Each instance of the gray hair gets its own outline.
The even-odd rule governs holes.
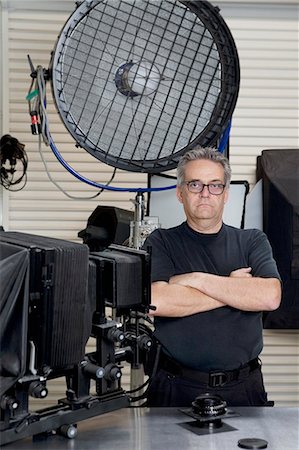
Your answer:
[[[231,170],[230,166],[229,161],[225,156],[216,149],[211,147],[203,147],[197,146],[192,149],[188,151],[183,155],[179,161],[177,168],[177,185],[181,187],[185,180],[185,167],[188,162],[195,160],[209,160],[221,164],[224,170],[224,182],[227,188],[230,182],[231,176]]]

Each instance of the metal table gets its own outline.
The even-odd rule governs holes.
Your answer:
[[[58,435],[53,435],[43,439],[27,438],[7,445],[2,449],[9,450],[41,450],[45,449],[66,450],[168,450],[190,450],[230,450],[239,449],[238,444],[239,439],[246,438],[260,438],[268,441],[268,450],[299,450],[298,424],[299,414],[299,408],[257,407],[236,407],[231,410],[237,414],[232,417],[227,416],[223,420],[224,424],[234,429],[227,431],[220,431],[211,433],[208,429],[204,435],[198,435],[194,419],[184,414],[176,408],[128,408],[105,414],[78,423],[78,434],[75,439],[70,440]]]

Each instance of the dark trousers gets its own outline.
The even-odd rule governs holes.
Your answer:
[[[191,407],[192,403],[198,395],[207,393],[220,395],[227,403],[227,406],[273,406],[273,402],[268,402],[264,386],[261,368],[258,367],[245,378],[228,383],[220,387],[210,387],[208,384],[196,382],[190,379],[180,377],[171,374],[162,369],[158,370],[155,376],[152,377],[147,394],[147,401],[146,405],[150,407]]]

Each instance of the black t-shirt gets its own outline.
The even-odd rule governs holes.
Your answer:
[[[221,230],[215,234],[203,234],[192,230],[185,221],[179,226],[168,229],[157,229],[148,237],[143,248],[152,247],[152,282],[159,281],[168,281],[172,276],[195,271],[227,276],[234,270],[245,267],[252,267],[251,275],[259,277],[271,277],[280,278],[275,262],[272,256],[272,250],[265,234],[257,229],[243,230],[223,224]],[[243,311],[227,306],[185,317],[172,318],[155,317],[155,334],[157,338],[163,345],[165,351],[173,358],[185,366],[204,371],[221,369],[226,370],[234,369],[258,356],[262,349],[262,314],[258,312],[251,312]]]

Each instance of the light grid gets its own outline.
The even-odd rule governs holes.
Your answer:
[[[61,35],[57,64],[52,73],[58,88],[56,102],[69,129],[81,145],[102,161],[130,170],[162,171],[174,164],[173,157],[198,139],[208,128],[218,106],[223,87],[223,65],[215,40],[204,21],[183,3],[173,0],[108,0],[97,2],[95,6],[80,18],[76,18]],[[152,93],[132,96],[121,93],[115,81],[119,67],[130,62],[134,64],[135,76],[140,65],[154,68],[156,89]]]

